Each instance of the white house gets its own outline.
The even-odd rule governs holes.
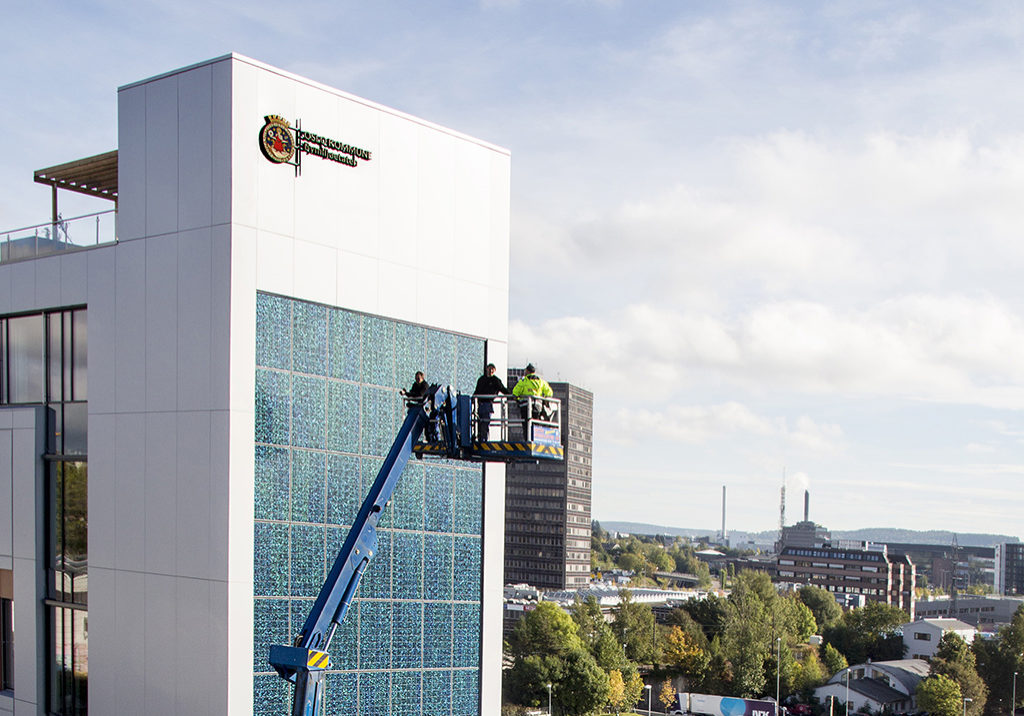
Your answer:
[[[936,619],[923,619],[902,625],[905,654],[907,658],[916,659],[929,659],[936,655],[942,636],[950,631],[960,636],[969,644],[972,643],[976,632],[975,627],[956,619]]]
[[[876,713],[907,713],[917,711],[915,694],[918,683],[929,675],[930,667],[927,661],[919,659],[905,659],[901,660],[858,664],[841,670],[832,676],[826,684],[815,689],[814,693],[820,702],[827,705],[830,698],[838,705],[849,702],[849,712],[853,713],[865,707]]]

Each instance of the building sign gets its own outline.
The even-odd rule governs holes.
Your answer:
[[[373,152],[341,141],[303,130],[298,120],[294,128],[282,117],[278,115],[265,116],[265,124],[259,134],[260,150],[269,161],[280,164],[289,164],[295,167],[297,175],[301,173],[301,160],[303,154],[309,154],[327,160],[353,167],[357,167],[360,161],[370,161]]]

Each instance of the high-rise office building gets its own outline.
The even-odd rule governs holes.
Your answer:
[[[505,584],[526,583],[543,589],[570,589],[590,582],[591,512],[593,424],[593,396],[591,392],[569,383],[552,382],[553,396],[561,401],[561,425],[565,458],[563,463],[517,464],[507,467],[505,506]],[[509,389],[523,375],[522,369],[509,370]]]
[[[1009,596],[1024,595],[1024,542],[998,544],[995,549],[995,593]]]
[[[470,391],[487,360],[504,367],[507,356],[509,153],[495,146],[238,55],[228,55],[121,87],[117,93],[118,149],[36,172],[36,181],[53,186],[54,210],[38,227],[5,234],[0,260],[0,497],[0,621],[0,714],[188,714],[192,716],[279,716],[290,712],[290,688],[267,664],[269,643],[291,644],[406,410],[399,391],[422,369],[430,380]],[[380,522],[378,551],[331,645],[327,713],[471,716],[500,709],[504,465],[413,460]],[[78,221],[58,216],[56,202],[66,189],[117,202],[110,211]]]

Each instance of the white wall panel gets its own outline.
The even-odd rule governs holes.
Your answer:
[[[60,266],[60,276],[59,280],[61,292],[60,303],[64,306],[87,304],[88,274],[88,266],[89,254],[85,252],[73,252],[61,257]]]
[[[256,227],[259,206],[258,179],[259,162],[266,162],[257,147],[258,133],[264,122],[261,112],[274,113],[276,109],[264,109],[259,100],[258,84],[260,72],[249,63],[231,62],[231,124],[232,128],[230,161],[231,193],[231,221],[236,225]]]
[[[145,568],[147,572],[173,576],[176,570],[177,518],[177,419],[173,412],[150,412],[145,417],[145,480],[146,486],[144,498],[145,512]]]
[[[117,220],[118,237],[122,241],[140,238],[146,234],[147,185],[146,180],[146,85],[122,89],[118,93],[118,156],[119,200]]]
[[[211,431],[210,414],[206,411],[178,412],[177,450],[178,454],[177,491],[177,574],[181,576],[207,579],[224,576],[210,574],[210,554],[213,549],[211,523],[214,518],[211,512]],[[216,519],[223,519],[223,515],[218,515]]]
[[[57,307],[61,305],[60,256],[50,256],[31,262],[35,269],[35,295],[33,301],[34,306],[46,308]]]
[[[89,429],[89,477],[88,512],[90,519],[88,534],[88,542],[90,573],[90,582],[98,578],[92,574],[92,568],[113,569],[116,564],[116,498],[117,494],[116,473],[116,420],[114,414],[98,414],[92,411],[92,401],[90,401]],[[94,585],[90,584],[90,591]]]
[[[116,483],[115,494],[115,564],[118,569],[142,573],[145,569],[146,492],[149,486],[145,469],[146,422],[144,414],[120,413],[115,416],[115,475]]]
[[[167,411],[176,409],[179,366],[178,346],[179,336],[177,325],[179,320],[178,301],[178,234],[168,234],[149,238],[145,243],[145,292],[144,297],[145,319],[145,408],[151,411]],[[190,318],[187,314],[182,319]]]
[[[213,67],[208,65],[181,75],[178,83],[177,192],[177,229],[182,230],[208,226],[212,223],[213,163],[214,126],[213,119]]]
[[[294,295],[294,240],[290,237],[260,230],[257,235],[257,286],[258,290],[287,295]]]
[[[415,263],[418,258],[417,250],[419,215],[419,144],[420,134],[416,125],[391,115],[382,115],[380,119],[380,147],[373,161],[378,162],[379,213],[380,219],[379,242],[380,259],[395,262]]]
[[[446,270],[452,275],[450,267],[455,248],[454,237],[455,217],[455,159],[453,155],[457,147],[454,139],[439,132],[422,127],[419,132],[419,177],[417,234],[417,258],[421,265],[431,266],[433,270]]]
[[[116,283],[114,312],[115,334],[113,361],[116,373],[114,388],[115,398],[115,409],[119,412],[141,412],[145,409],[146,389],[146,263],[145,258],[146,246],[144,242],[133,241],[119,245],[115,253],[115,279]],[[101,316],[100,321],[110,320],[105,316]]]
[[[179,122],[186,118],[179,117],[178,90],[179,76],[174,75],[148,83],[146,89],[146,236],[153,236],[177,230],[178,207],[178,186]]]
[[[14,474],[12,460],[12,436],[10,426],[0,427],[0,558],[3,562],[2,569],[10,569],[14,553],[14,540],[13,536],[14,522]],[[9,410],[0,410],[0,418],[10,419]]]
[[[213,224],[225,224],[231,220],[232,185],[231,163],[232,141],[232,99],[233,93],[232,80],[234,63],[228,60],[215,63],[212,67],[211,90],[212,96],[211,119],[213,143],[211,150],[211,218]]]
[[[215,308],[212,302],[213,286],[211,229],[204,228],[182,233],[176,237],[178,269],[174,278],[177,285],[177,302],[175,308],[178,318],[175,328],[178,348],[177,360],[179,365],[178,381],[176,386],[178,405],[181,410],[201,410],[211,408],[211,391],[213,387],[211,368],[213,341],[212,318]]]
[[[117,616],[114,642],[119,648],[119,661],[115,677],[118,683],[116,704],[114,708],[102,712],[114,714],[145,714],[146,671],[145,666],[146,645],[145,574],[125,570],[116,572],[115,581]]]
[[[211,269],[209,319],[210,340],[209,365],[205,378],[196,375],[196,387],[200,389],[208,383],[205,394],[207,407],[211,409],[223,409],[231,404],[231,353],[235,330],[231,322],[233,282],[231,226],[214,226],[210,240],[210,263]],[[243,284],[250,287],[243,299],[254,303],[254,285],[251,278]],[[251,352],[255,344],[254,338],[246,340],[244,331],[241,336],[245,354]],[[254,251],[244,252],[246,265],[255,263]],[[248,411],[253,409],[252,399],[246,402]],[[253,380],[253,371],[249,370],[247,380]]]
[[[418,317],[416,295],[414,288],[417,284],[419,271],[411,266],[382,261],[379,263],[378,286],[379,299],[378,311],[383,314],[406,321],[416,321]]]
[[[337,249],[330,247],[297,239],[294,243],[294,285],[297,296],[306,300],[329,304],[333,302],[336,294],[337,274]]]
[[[372,313],[379,313],[378,288],[379,261],[375,258],[344,251],[338,251],[338,262],[337,304],[354,310]]]
[[[451,262],[455,275],[461,279],[475,282],[483,288],[490,282],[490,256],[493,249],[490,234],[491,197],[490,184],[490,152],[478,146],[462,142],[455,146],[454,199],[454,248]]]
[[[88,287],[87,291],[88,311],[88,379],[90,415],[113,412],[115,408],[116,340],[116,316],[114,246],[88,252]],[[95,438],[90,424],[90,442]]]
[[[144,616],[145,712],[146,716],[173,716],[177,713],[176,700],[177,679],[168,677],[175,673],[176,655],[179,649],[188,649],[190,632],[179,634],[176,630],[175,577],[148,573],[144,577],[144,593],[143,602]]]
[[[35,300],[35,272],[31,263],[25,263],[20,270],[14,271],[11,275],[11,295],[10,310],[13,312],[33,310]]]
[[[5,264],[0,266],[0,312],[7,313],[11,311],[11,298],[13,273],[15,264]]]
[[[116,640],[119,619],[117,607],[116,572],[94,565],[90,550],[89,579],[89,626],[90,630],[89,651],[89,669],[90,673],[89,692],[90,705],[95,713],[117,713],[121,660],[124,656],[122,647]],[[90,523],[90,543],[92,538],[92,527]]]

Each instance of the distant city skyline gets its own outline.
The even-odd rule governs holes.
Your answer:
[[[812,489],[812,519],[840,531],[866,524],[970,532],[1024,533],[1024,290],[1021,286],[1024,214],[1024,96],[1014,91],[1024,56],[1024,7],[994,2],[685,3],[555,2],[539,6],[520,0],[418,6],[398,2],[321,4],[298,0],[284,15],[270,2],[208,4],[187,0],[173,4],[19,3],[4,12],[12,32],[0,52],[8,71],[0,79],[5,145],[0,230],[49,220],[50,191],[31,182],[33,170],[117,148],[115,86],[233,50],[507,148],[512,152],[511,362],[542,365],[549,379],[571,381],[595,393],[593,515],[600,520],[719,522],[721,485],[729,485],[729,530],[768,531],[778,524],[778,494],[784,472],[794,495]],[[105,202],[62,197],[64,216],[108,208]],[[39,54],[55,38],[69,38],[70,49]]]

